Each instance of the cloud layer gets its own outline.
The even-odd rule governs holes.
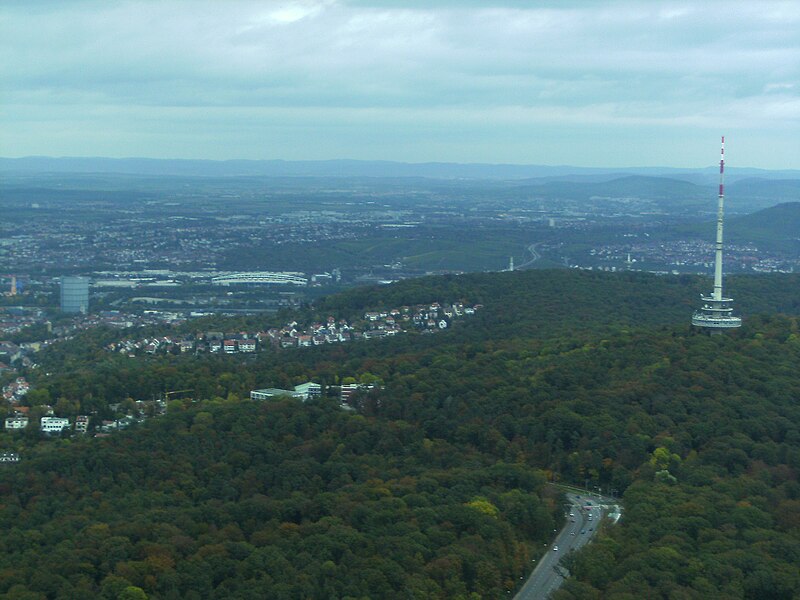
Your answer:
[[[728,135],[730,161],[769,168],[797,168],[800,155],[800,5],[795,2],[519,2],[239,1],[165,0],[157,2],[6,2],[0,10],[0,154],[11,157],[31,154],[227,158],[364,158],[422,161],[434,160],[623,166],[636,165],[698,166],[712,163],[719,134]]]

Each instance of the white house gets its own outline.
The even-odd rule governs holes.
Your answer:
[[[243,339],[238,341],[238,347],[239,351],[247,353],[251,352],[255,352],[256,346],[255,340],[249,339]]]
[[[27,416],[16,416],[12,417],[7,417],[5,420],[5,429],[10,430],[19,430],[24,429],[27,427],[29,420]]]
[[[85,415],[79,415],[76,417],[75,428],[76,433],[85,434],[88,430],[89,421],[89,417]]]

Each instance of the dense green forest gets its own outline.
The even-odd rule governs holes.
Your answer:
[[[242,357],[151,357],[133,360],[102,351],[103,331],[47,351],[48,377],[40,376],[38,391],[76,411],[192,386],[195,400],[173,401],[168,414],[104,439],[38,441],[23,436],[14,439],[26,460],[0,471],[0,521],[7,533],[0,542],[0,593],[10,598],[500,598],[520,580],[562,516],[546,479],[599,486],[623,495],[624,519],[565,562],[574,576],[555,596],[560,599],[718,598],[785,599],[800,597],[800,325],[800,277],[731,277],[729,289],[745,317],[743,329],[713,337],[691,329],[687,319],[708,282],[691,277],[539,271],[422,279],[340,294],[306,310],[311,314],[356,314],[366,308],[463,299],[486,307],[446,333]],[[334,401],[256,403],[242,400],[251,388],[290,385],[310,379],[332,386],[345,377],[380,379],[384,387],[355,397],[356,411],[342,411]]]
[[[499,596],[529,565],[532,542],[543,543],[553,532],[555,503],[541,499],[545,476],[520,464],[506,464],[485,453],[431,438],[407,424],[347,414],[332,405],[246,402],[231,405],[208,403],[155,420],[148,427],[106,439],[56,443],[59,447],[38,453],[21,469],[3,473],[0,589],[6,598],[128,598],[136,588],[155,598],[458,598]]]

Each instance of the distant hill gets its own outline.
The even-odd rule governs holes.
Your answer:
[[[757,242],[760,246],[781,249],[800,249],[800,202],[788,202],[773,206],[749,215],[730,220],[726,227],[730,241],[749,242]]]
[[[529,190],[538,195],[560,198],[584,198],[599,197],[620,198],[631,197],[654,200],[661,207],[666,209],[683,206],[706,210],[710,214],[716,214],[717,183],[707,183],[697,176],[692,182],[682,177],[661,177],[642,175],[621,175],[617,173],[612,176],[597,175],[568,178],[542,178],[525,180]],[[751,212],[786,201],[800,201],[800,179],[781,179],[747,178],[732,182],[725,188],[728,212]]]
[[[734,197],[745,197],[766,200],[771,204],[779,202],[800,202],[800,179],[771,180],[759,178],[747,178],[735,182],[727,186],[727,193]]]
[[[174,159],[76,157],[37,157],[0,158],[0,173],[10,174],[57,173],[107,173],[149,175],[172,175],[212,177],[220,176],[319,177],[418,177],[452,179],[517,179],[576,176],[578,182],[583,177],[595,175],[627,175],[660,176],[712,184],[715,178],[716,168],[684,169],[661,167],[612,168],[513,164],[459,163],[432,162],[426,163],[409,163],[389,161],[337,160],[305,161],[261,160],[229,160],[225,161]],[[800,179],[800,170],[767,171],[759,169],[730,167],[727,173],[730,182],[743,178],[784,179]]]
[[[599,197],[616,198],[635,198],[655,200],[670,206],[688,204],[697,205],[709,198],[713,190],[711,186],[700,185],[679,179],[640,175],[623,175],[607,181],[560,181],[546,180],[539,182],[529,181],[530,187],[525,188],[532,194],[545,197],[574,199]]]

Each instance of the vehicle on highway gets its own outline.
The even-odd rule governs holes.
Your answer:
[[[581,534],[585,534],[586,532],[586,531],[584,528],[582,531],[581,529]]]
[[[558,547],[556,544],[553,548],[553,551],[558,551]]]

